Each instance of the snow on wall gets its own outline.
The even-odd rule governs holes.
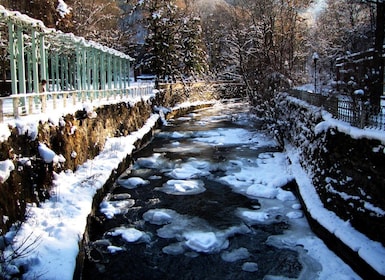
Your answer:
[[[383,195],[385,186],[385,180],[383,176],[385,172],[385,132],[371,131],[354,128],[343,122],[332,119],[328,113],[295,98],[282,94],[279,98],[279,114],[282,118],[282,124],[280,128],[288,141],[300,151],[300,163],[310,176],[324,206],[335,213],[342,219],[349,223],[355,228],[372,239],[385,244],[385,199]]]

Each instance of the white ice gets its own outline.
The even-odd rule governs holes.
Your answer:
[[[195,195],[204,192],[205,190],[203,181],[199,180],[177,180],[171,179],[173,180],[169,180],[160,188],[155,188],[155,189],[171,195]]]
[[[149,184],[149,180],[145,180],[139,177],[130,177],[128,178],[119,178],[117,181],[118,184],[123,187],[128,189],[132,189]]]
[[[227,262],[235,262],[242,259],[246,259],[249,258],[250,254],[248,250],[246,248],[242,247],[240,248],[238,248],[231,251],[223,251],[221,254],[222,261],[223,260]]]
[[[119,215],[127,213],[128,209],[134,205],[135,205],[135,200],[131,199],[126,199],[128,200],[119,200],[115,201],[107,200],[103,200],[100,205],[100,212],[104,214],[108,219],[112,219],[115,215]]]
[[[130,243],[132,243],[140,240],[145,234],[145,233],[134,228],[130,228],[120,227],[118,228],[116,228],[109,232],[108,233],[107,235],[114,236],[120,236],[126,241]]]

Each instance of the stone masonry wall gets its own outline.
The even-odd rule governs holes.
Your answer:
[[[151,100],[138,102],[132,107],[128,101],[95,108],[96,117],[89,117],[85,111],[79,111],[72,115],[63,116],[63,120],[58,127],[48,122],[39,124],[37,138],[33,139],[26,134],[20,135],[17,128],[13,128],[11,135],[6,141],[0,142],[0,161],[10,159],[14,162],[15,169],[7,180],[0,184],[0,235],[8,230],[15,221],[23,221],[27,203],[39,203],[50,197],[53,172],[58,172],[69,169],[74,170],[88,159],[94,158],[103,149],[106,139],[110,137],[124,136],[142,127],[149,117],[155,107],[171,107],[188,100],[193,101],[214,99],[215,95],[204,83],[162,85],[156,95]],[[39,143],[43,143],[57,154],[65,157],[65,162],[59,164],[45,163],[39,154],[38,149]]]
[[[277,111],[281,118],[281,129],[286,139],[300,150],[301,164],[311,176],[315,187],[325,207],[334,212],[342,219],[348,222],[355,228],[366,235],[371,239],[378,241],[385,245],[385,175],[385,144],[379,140],[362,137],[355,139],[350,135],[340,131],[334,126],[324,126],[324,121],[321,110],[297,99],[281,94],[279,98]]]

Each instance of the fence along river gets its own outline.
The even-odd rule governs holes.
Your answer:
[[[297,199],[289,189],[293,182],[285,154],[279,151],[274,141],[258,129],[260,124],[252,119],[247,104],[231,102],[199,110],[169,122],[148,146],[136,154],[133,163],[111,187],[111,191],[100,205],[95,218],[99,223],[93,223],[90,228],[90,242],[86,248],[87,254],[82,278],[113,279],[315,279],[326,279],[330,278],[353,279],[358,278],[351,269],[326,248],[322,241],[311,232]]]

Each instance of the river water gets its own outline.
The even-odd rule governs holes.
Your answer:
[[[135,155],[134,163],[119,178],[101,204],[95,218],[100,223],[94,223],[91,228],[87,259],[83,273],[83,279],[317,279],[324,264],[309,253],[306,244],[312,243],[318,252],[322,242],[310,231],[299,202],[290,189],[294,185],[287,158],[284,153],[280,152],[273,139],[259,130],[259,123],[250,115],[248,104],[229,102],[211,108],[197,110],[177,119],[171,120],[157,133],[152,143]]]

